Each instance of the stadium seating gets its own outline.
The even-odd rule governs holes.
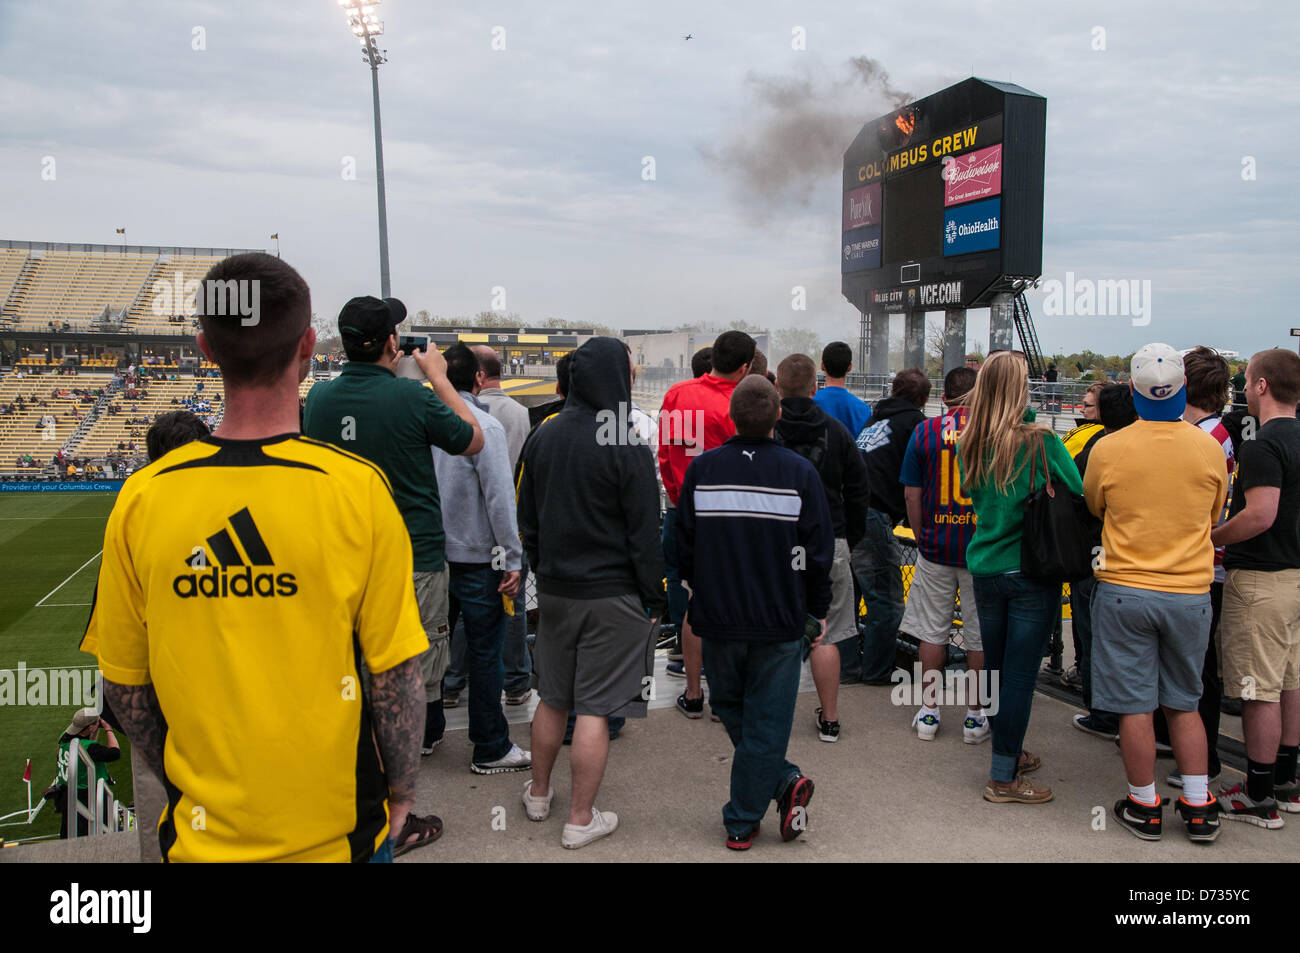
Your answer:
[[[111,375],[80,375],[76,378],[52,376],[19,378],[13,374],[6,374],[0,385],[0,408],[6,407],[21,396],[26,403],[26,407],[11,414],[0,414],[0,477],[10,478],[22,476],[33,477],[41,474],[78,425],[91,411],[93,404],[81,402],[80,397],[57,397],[56,393],[77,388],[91,390],[107,386],[112,379]],[[31,469],[16,466],[19,455],[31,455],[35,464]],[[54,418],[54,427],[42,426],[42,421],[47,415]]]
[[[147,290],[145,281],[157,261],[156,255],[45,251],[28,255],[7,296],[2,315],[6,325],[16,330],[46,331],[52,322],[59,329],[65,323],[75,330],[90,329],[106,307],[116,310],[131,307]]]
[[[126,329],[137,333],[192,334],[194,330],[190,318],[194,312],[193,303],[184,301],[185,283],[196,282],[222,257],[177,256],[160,258],[148,275],[144,283],[144,292],[129,312]],[[168,320],[174,314],[183,316],[187,319],[182,325]]]
[[[146,396],[142,399],[130,400],[123,394],[114,394],[110,401],[122,407],[117,414],[110,414],[105,410],[69,451],[76,456],[97,459],[118,450],[118,444],[136,443],[138,452],[144,451],[144,436],[149,424],[129,424],[127,420],[145,418],[151,421],[159,414],[184,408],[180,402],[193,397],[209,403],[214,420],[219,416],[224,398],[222,383],[219,378],[201,378],[185,377],[175,381],[143,381],[143,390]],[[197,390],[201,382],[204,389]]]
[[[6,303],[17,279],[28,259],[28,254],[25,250],[5,248],[0,248],[0,314],[4,313]]]

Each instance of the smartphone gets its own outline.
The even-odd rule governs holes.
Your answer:
[[[805,662],[809,658],[814,642],[821,636],[822,628],[820,620],[808,615],[805,621],[804,630],[802,640],[802,657]]]
[[[428,336],[414,335],[404,335],[399,337],[399,350],[406,355],[411,355],[417,348],[423,351],[427,351],[428,347]]]

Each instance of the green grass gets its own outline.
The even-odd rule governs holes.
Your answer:
[[[113,493],[14,493],[0,495],[0,669],[16,670],[20,661],[30,670],[37,667],[76,667],[94,665],[93,658],[77,650],[89,614],[107,519],[117,495]],[[0,815],[26,808],[26,788],[21,780],[27,757],[32,761],[33,804],[57,773],[57,742],[76,707],[49,705],[0,706]],[[0,828],[0,835],[9,840],[57,832],[58,817],[47,804],[35,824]],[[123,740],[123,758],[111,767],[118,799],[129,804],[133,799],[127,745]]]

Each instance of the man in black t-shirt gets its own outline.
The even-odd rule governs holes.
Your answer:
[[[1248,766],[1246,780],[1221,793],[1222,816],[1276,830],[1284,825],[1278,810],[1300,814],[1300,787],[1296,780],[1297,751],[1300,746],[1300,423],[1294,413],[1300,394],[1300,355],[1277,348],[1255,354],[1247,367],[1245,393],[1252,420],[1246,419],[1237,452],[1238,469],[1228,520],[1211,533],[1215,545],[1226,545],[1223,608],[1217,639],[1225,696],[1242,699]]]

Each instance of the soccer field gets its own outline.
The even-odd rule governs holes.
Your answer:
[[[106,522],[116,498],[116,493],[17,493],[0,495],[0,668],[16,674],[20,662],[28,669],[92,667],[95,660],[77,650],[90,610]],[[44,704],[12,704],[8,697],[0,707],[0,815],[26,808],[26,790],[22,780],[26,759],[31,758],[33,805],[57,773],[57,742],[77,706],[73,704],[50,704],[57,698],[47,697]],[[7,840],[57,832],[58,817],[47,804],[33,825],[5,826],[0,832]],[[111,768],[117,798],[128,805],[133,799],[126,740],[122,742],[124,757]]]

